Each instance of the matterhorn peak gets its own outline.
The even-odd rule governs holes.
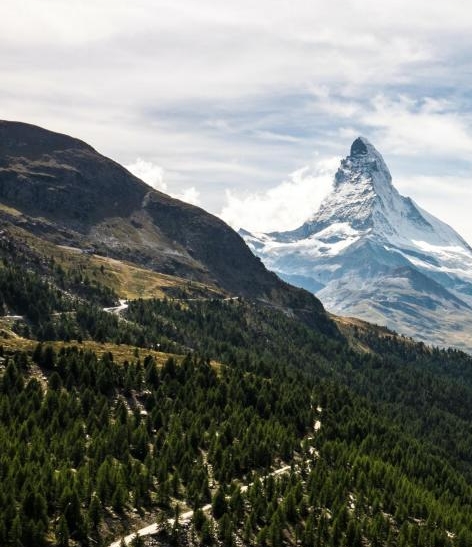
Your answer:
[[[369,147],[372,147],[371,143],[364,137],[360,136],[352,143],[350,153],[351,156],[361,156],[365,155],[369,153]]]
[[[335,177],[335,187],[347,183],[355,184],[370,181],[376,191],[378,191],[380,186],[386,186],[390,192],[392,178],[390,172],[381,155],[371,143],[364,137],[360,136],[354,140],[351,146],[349,155],[341,161],[341,165]]]
[[[409,198],[402,196],[393,185],[390,173],[381,155],[366,138],[360,136],[352,142],[349,154],[341,162],[335,177],[333,188],[310,218],[295,230],[265,234],[241,233],[253,252],[263,260],[264,264],[286,280],[314,292],[331,312],[354,316],[384,324],[401,332],[439,343],[449,338],[447,332],[456,337],[459,323],[464,320],[463,336],[459,345],[472,351],[470,332],[472,328],[472,249],[452,228],[419,207]]]
[[[373,158],[379,158],[383,159],[381,155],[368,139],[362,136],[358,136],[353,142],[350,149],[350,154],[349,156],[351,159],[356,158],[364,158],[367,156]]]

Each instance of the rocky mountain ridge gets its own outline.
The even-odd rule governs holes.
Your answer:
[[[115,162],[103,156],[82,141],[25,123],[0,121],[0,223],[4,226],[15,225],[51,243],[74,248],[138,265],[143,268],[220,288],[232,295],[259,299],[272,305],[281,306],[298,314],[314,324],[329,325],[321,303],[309,293],[288,285],[267,269],[251,252],[240,237],[221,220],[199,208],[179,201],[153,189]]]

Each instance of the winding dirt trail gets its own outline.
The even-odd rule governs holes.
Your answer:
[[[147,526],[137,530],[123,538],[121,538],[108,545],[108,547],[120,547],[122,540],[124,540],[125,545],[129,545],[134,538],[138,535],[142,537],[157,534],[159,530],[159,526],[156,522]],[[289,472],[293,466],[289,465],[285,465],[265,475],[262,479],[272,476],[279,476]],[[192,509],[183,513],[179,517],[179,523],[183,524],[187,523],[192,519],[194,512]],[[321,429],[321,421],[317,419],[314,423],[313,428],[314,434]],[[207,504],[200,508],[205,513],[211,511],[211,504]],[[240,487],[242,493],[246,492],[253,483],[249,483]],[[166,521],[172,527],[175,523],[175,518],[171,518]],[[317,410],[320,414],[321,410],[318,406]]]
[[[120,298],[119,302],[119,306],[104,308],[102,310],[110,313],[118,314],[122,311],[128,308],[128,304],[126,300]]]

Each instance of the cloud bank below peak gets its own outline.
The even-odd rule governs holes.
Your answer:
[[[219,216],[235,229],[243,228],[250,231],[257,232],[279,230],[287,230],[295,228],[303,222],[317,209],[322,200],[332,187],[334,173],[338,166],[339,158],[329,158],[318,162],[315,166],[306,166],[294,172],[283,182],[263,192],[253,192],[238,194],[230,190],[226,190],[226,203]]]

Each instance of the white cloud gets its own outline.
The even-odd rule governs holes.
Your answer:
[[[326,115],[332,118],[336,134],[343,139],[350,139],[361,133],[368,137],[381,152],[387,153],[391,156],[402,156],[405,162],[412,161],[411,156],[423,160],[455,158],[465,160],[472,156],[472,112],[464,111],[459,103],[448,97],[413,96],[406,94],[398,94],[391,96],[380,93],[369,99],[346,97],[334,95],[328,90],[314,90],[311,106],[318,115]]]
[[[372,109],[363,113],[360,117],[364,124],[379,130],[379,137],[378,146],[388,150],[392,154],[417,156],[421,154],[435,155],[439,157],[450,156],[472,155],[472,132],[470,116],[460,115],[458,109],[453,107],[450,101],[429,98],[413,99],[408,96],[402,96],[395,100],[389,99],[382,95],[378,95],[372,102]]]
[[[172,197],[191,204],[196,205],[200,205],[200,193],[194,186],[175,192],[169,190],[167,182],[164,181],[164,169],[160,166],[149,161],[138,158],[135,162],[129,165],[125,166],[130,172],[156,190],[166,193]]]
[[[164,171],[162,167],[151,162],[139,158],[132,164],[125,166],[130,172],[153,188],[159,191],[166,192],[167,190],[167,184],[163,181]]]
[[[291,143],[297,143],[301,141],[301,139],[297,137],[290,135],[273,132],[272,131],[256,130],[254,133],[256,137],[267,140],[271,141],[275,141]]]
[[[219,216],[236,229],[242,228],[255,232],[263,232],[292,229],[298,227],[314,213],[323,199],[332,187],[334,173],[339,164],[339,158],[328,158],[330,159],[319,160],[314,167],[307,166],[292,173],[288,180],[264,192],[258,192],[241,194],[233,190],[226,190],[226,202]]]
[[[5,69],[1,74],[23,95],[55,92],[73,100],[85,96],[110,113],[152,105],[170,106],[182,101],[231,99],[289,90],[300,92],[320,83],[331,85],[370,84],[374,78],[378,86],[397,82],[412,66],[432,58],[431,48],[440,47],[416,33],[404,36],[402,15],[396,10],[382,9],[374,26],[368,12],[376,5],[359,8],[346,0],[318,9],[316,3],[297,3],[296,9],[268,0],[257,2],[233,0],[218,4],[211,0],[197,2],[183,1],[143,0],[131,3],[115,2],[108,0],[71,0],[65,3],[58,0],[5,0],[0,21],[0,47]]]
[[[174,194],[170,194],[174,197],[182,201],[195,205],[200,205],[200,192],[194,187],[184,189],[181,193]]]

